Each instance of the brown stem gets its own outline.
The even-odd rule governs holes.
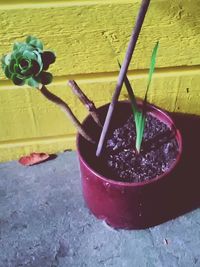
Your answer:
[[[75,126],[80,134],[91,143],[95,143],[95,141],[86,133],[81,124],[75,116],[68,105],[60,98],[52,93],[43,85],[41,89],[40,90],[41,93],[49,100],[60,107],[64,112],[72,121]]]
[[[142,0],[141,6],[137,17],[135,26],[132,33],[131,37],[123,63],[118,77],[118,81],[110,104],[104,124],[101,134],[96,153],[96,156],[100,156],[100,155],[102,151],[105,140],[110,124],[113,113],[120,94],[123,82],[128,69],[136,44],[145,16],[149,6],[150,0]]]
[[[80,88],[74,80],[69,80],[68,83],[71,88],[72,88],[72,92],[77,96],[87,109],[93,118],[96,123],[101,127],[102,127],[102,125],[100,121],[99,116],[97,112],[97,110],[93,102],[90,100],[88,98]]]

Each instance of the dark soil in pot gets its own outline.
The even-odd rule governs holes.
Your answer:
[[[159,176],[169,169],[176,159],[179,151],[178,145],[175,137],[168,126],[150,114],[147,114],[143,142],[139,155],[135,150],[135,137],[136,135],[135,124],[133,120],[133,116],[130,116],[123,126],[112,131],[109,136],[104,153],[104,158],[102,163],[106,165],[115,178],[119,181],[128,182],[141,182],[150,180]]]
[[[176,163],[177,159],[180,155],[181,145],[177,143],[177,130],[170,119],[166,114],[155,107],[150,105],[148,106],[147,117],[144,134],[144,139],[142,144],[141,151],[139,155],[135,152],[135,124],[133,120],[133,116],[130,102],[124,101],[118,103],[114,112],[106,142],[101,157],[96,158],[96,144],[95,146],[80,137],[79,149],[84,155],[84,161],[91,166],[94,171],[110,180],[119,181],[130,183],[147,182],[151,180],[156,179],[168,172]],[[90,116],[84,122],[84,126],[98,143],[101,131],[101,129],[96,124]],[[98,111],[103,124],[108,108],[108,105],[104,105]]]

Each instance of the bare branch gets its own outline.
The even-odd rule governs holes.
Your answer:
[[[64,112],[71,120],[77,129],[78,131],[85,139],[94,144],[96,142],[86,133],[81,124],[75,116],[68,105],[60,98],[52,93],[43,85],[41,89],[40,90],[41,93],[49,100],[60,107]]]
[[[102,125],[100,121],[99,116],[97,112],[97,110],[93,102],[90,100],[88,98],[80,88],[74,80],[69,80],[68,83],[71,88],[72,88],[72,92],[77,96],[84,105],[91,115],[96,123],[101,127],[102,127]]]

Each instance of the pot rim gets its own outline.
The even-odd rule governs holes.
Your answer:
[[[128,182],[118,181],[107,178],[98,172],[94,170],[92,166],[84,160],[80,148],[80,139],[81,135],[77,132],[76,141],[76,145],[79,158],[87,169],[90,169],[90,172],[94,174],[94,175],[102,180],[107,183],[114,185],[128,187],[140,187],[151,184],[155,183],[168,176],[169,173],[171,173],[179,162],[182,154],[183,149],[182,142],[182,137],[180,131],[176,127],[173,120],[168,114],[167,112],[150,103],[147,103],[147,106],[153,111],[155,111],[166,118],[171,126],[171,129],[174,128],[176,133],[175,137],[178,143],[179,149],[178,154],[175,161],[172,163],[169,169],[160,175],[147,181],[137,182]],[[130,102],[126,100],[122,100],[117,102],[121,103],[130,103]],[[166,124],[166,122],[160,118],[154,113],[154,115],[156,117],[161,121]],[[82,124],[84,124],[90,116],[89,114],[83,121]],[[111,103],[108,103],[104,105],[98,108],[102,108],[110,104]],[[153,112],[150,111],[149,113],[153,113]]]

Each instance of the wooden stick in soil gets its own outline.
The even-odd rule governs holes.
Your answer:
[[[52,93],[43,85],[41,89],[40,90],[41,93],[49,100],[60,107],[69,118],[70,118],[77,129],[78,131],[85,139],[94,144],[95,142],[86,132],[83,128],[81,124],[75,116],[68,105],[60,98]]]
[[[134,51],[143,22],[150,3],[150,0],[142,0],[141,6],[137,17],[135,26],[133,30],[129,44],[127,50],[124,61],[123,61],[118,78],[118,80],[115,91],[112,98],[107,114],[101,134],[99,142],[97,148],[96,155],[98,158],[101,154],[105,140],[109,127],[113,112],[119,97],[123,83],[126,74]]]
[[[71,88],[72,88],[72,92],[77,96],[87,109],[96,123],[101,127],[102,127],[102,125],[100,121],[99,116],[97,112],[97,110],[93,102],[90,100],[88,98],[80,88],[74,80],[69,80],[68,83]]]

